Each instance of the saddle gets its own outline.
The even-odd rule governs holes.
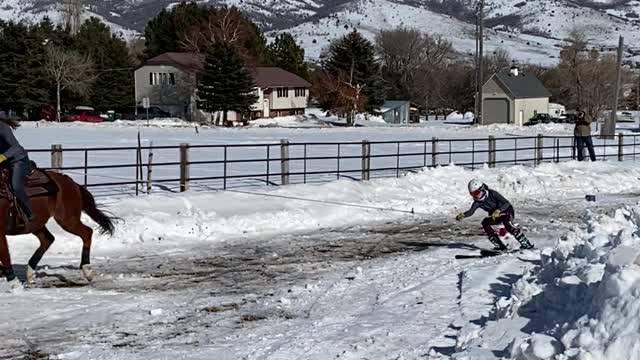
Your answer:
[[[15,233],[19,231],[21,226],[25,224],[23,212],[15,198],[11,183],[12,174],[9,165],[0,166],[0,198],[6,199],[10,201],[9,220],[10,228],[8,233]],[[46,171],[38,168],[34,161],[30,162],[31,171],[26,179],[25,190],[30,198],[56,195],[59,190],[55,182],[50,177]]]

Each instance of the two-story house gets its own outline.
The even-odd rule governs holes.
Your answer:
[[[135,93],[136,103],[141,105],[145,97],[149,98],[150,105],[158,107],[176,116],[195,119],[204,118],[211,118],[211,114],[207,114],[197,109],[196,104],[197,94],[196,90],[197,74],[203,69],[204,59],[203,55],[188,53],[164,53],[149,60],[135,71]],[[253,111],[249,115],[251,119],[260,118],[304,114],[309,96],[310,83],[296,75],[277,67],[257,67],[249,70],[257,87],[258,100],[253,106]],[[227,115],[230,121],[237,121],[241,120],[238,114],[231,112]]]

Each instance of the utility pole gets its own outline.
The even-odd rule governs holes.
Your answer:
[[[484,75],[483,70],[484,63],[483,58],[483,43],[484,21],[484,0],[479,0],[477,11],[477,34],[476,38],[477,46],[477,60],[476,64],[477,78],[477,83],[476,102],[477,106],[476,119],[475,123],[481,125],[483,122],[483,95],[482,91]]]
[[[600,138],[613,138],[615,133],[617,117],[617,112],[619,99],[621,78],[621,73],[622,61],[623,53],[624,41],[622,36],[620,36],[617,57],[617,66],[615,86],[613,101],[611,108],[611,115],[609,119],[605,118],[605,122],[603,127],[601,129]]]

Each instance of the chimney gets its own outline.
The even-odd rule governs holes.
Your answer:
[[[517,66],[512,66],[510,69],[510,74],[513,76],[517,77],[519,74],[519,70]]]

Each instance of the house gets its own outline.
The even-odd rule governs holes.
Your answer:
[[[485,125],[497,123],[522,125],[539,113],[548,113],[550,92],[545,88],[541,81],[531,74],[520,72],[518,68],[514,66],[507,72],[500,72],[493,75],[482,87],[483,98],[482,117],[482,124]]]
[[[137,104],[142,104],[145,97],[149,98],[150,105],[157,106],[175,116],[191,119],[210,119],[212,114],[207,114],[197,109],[196,105],[197,93],[197,74],[203,69],[204,59],[202,55],[190,53],[178,53],[168,52],[150,59],[135,71],[135,99]],[[304,114],[309,96],[310,83],[296,75],[277,67],[257,67],[249,70],[257,87],[256,93],[258,100],[253,106],[249,118],[253,119],[257,118]],[[242,120],[239,115],[234,112],[228,112],[228,121],[238,121]],[[221,114],[213,114],[214,117],[221,117]]]
[[[385,122],[392,124],[408,124],[410,120],[410,115],[411,103],[408,101],[385,101],[380,111]]]

